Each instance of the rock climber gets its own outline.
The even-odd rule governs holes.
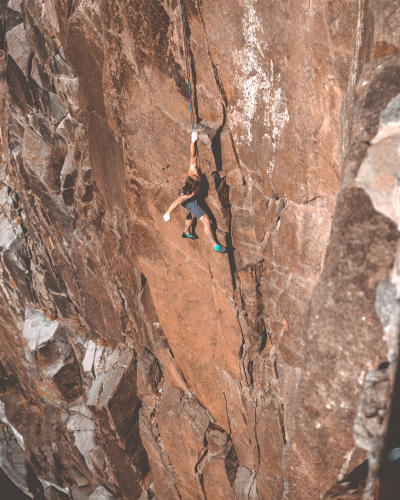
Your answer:
[[[182,238],[196,239],[199,237],[194,233],[193,226],[196,218],[202,222],[205,234],[209,240],[216,252],[220,253],[224,253],[228,250],[216,241],[209,216],[202,207],[201,180],[201,174],[200,170],[197,166],[196,155],[196,143],[198,136],[197,132],[192,132],[192,137],[190,153],[190,163],[186,179],[184,184],[178,193],[178,198],[172,203],[163,217],[165,222],[170,221],[170,215],[178,205],[182,205],[189,212],[186,218],[184,229],[182,234]]]

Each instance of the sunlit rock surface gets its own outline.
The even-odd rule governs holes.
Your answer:
[[[255,499],[368,498],[393,490],[393,479],[386,471],[388,452],[400,444],[393,422],[399,405],[393,397],[398,360],[399,290],[400,11],[396,2],[385,0],[259,2],[255,0],[184,0],[184,27],[177,0],[124,0],[116,2],[77,0],[8,0],[0,5],[0,121],[1,139],[0,188],[0,434],[0,467],[30,496],[51,499]],[[199,241],[181,239],[185,211],[179,207],[168,224],[161,219],[182,183],[188,163],[190,124],[183,32],[187,41],[194,120],[199,130],[199,162],[208,183],[207,203],[216,221],[218,241],[234,248],[227,256],[214,253],[198,224]]]

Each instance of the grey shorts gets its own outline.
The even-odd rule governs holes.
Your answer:
[[[190,211],[193,216],[199,219],[202,215],[206,214],[205,213],[204,209],[200,206],[197,199],[196,198],[192,200],[189,200],[181,205],[189,211]]]

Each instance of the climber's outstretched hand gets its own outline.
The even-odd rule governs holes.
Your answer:
[[[198,136],[197,132],[193,131],[192,134],[192,141],[193,143],[197,141],[198,137]]]
[[[167,211],[163,216],[163,218],[165,222],[169,222],[171,218],[169,213]]]

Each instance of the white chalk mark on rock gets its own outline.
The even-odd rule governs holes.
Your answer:
[[[255,8],[257,0],[246,0],[244,8],[244,14],[242,22],[244,45],[242,49],[234,52],[233,59],[238,71],[238,76],[235,83],[241,92],[242,96],[238,103],[237,109],[232,112],[231,119],[232,124],[244,126],[246,133],[239,138],[234,139],[249,142],[253,142],[253,126],[259,109],[260,117],[268,131],[264,135],[272,144],[273,152],[277,150],[278,141],[283,127],[289,120],[289,116],[285,98],[282,88],[278,87],[281,75],[274,72],[274,65],[272,60],[266,64],[263,48],[263,29]],[[274,167],[274,160],[272,157],[267,173],[271,173]]]

